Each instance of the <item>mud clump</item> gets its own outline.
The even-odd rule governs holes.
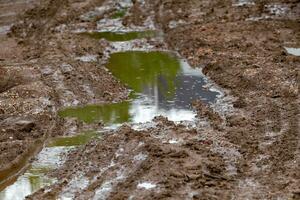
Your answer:
[[[149,126],[141,130],[135,130],[129,125],[124,125],[70,152],[64,165],[48,174],[59,179],[57,183],[33,193],[28,199],[52,199],[59,198],[88,199],[186,199],[297,199],[299,195],[299,73],[300,57],[288,54],[283,48],[288,45],[299,47],[300,29],[299,23],[300,9],[298,1],[279,0],[275,2],[253,0],[250,4],[237,1],[200,0],[196,1],[184,0],[148,0],[143,2],[136,1],[124,18],[122,24],[127,26],[136,25],[151,25],[151,21],[164,32],[164,39],[171,49],[179,52],[192,66],[201,68],[203,73],[215,84],[224,90],[225,96],[231,100],[233,105],[231,113],[217,103],[205,105],[200,100],[194,104],[199,122],[189,126],[183,123],[175,123],[163,117],[156,117]],[[98,103],[120,102],[128,98],[128,89],[102,65],[106,58],[108,42],[94,40],[77,33],[83,30],[97,30],[97,20],[82,20],[81,16],[106,2],[101,0],[63,2],[56,0],[48,0],[39,3],[28,11],[12,19],[15,23],[9,35],[0,35],[0,45],[8,47],[0,50],[0,76],[5,78],[0,80],[0,161],[0,188],[5,187],[7,178],[15,175],[40,149],[45,140],[51,136],[76,134],[87,128],[102,130],[103,126],[99,121],[90,125],[71,119],[62,119],[56,115],[59,110],[66,107]],[[0,18],[0,22],[7,26],[6,21]],[[0,2],[0,9],[5,6]],[[96,17],[101,19],[105,14]]]
[[[87,187],[80,192],[73,191],[76,198],[88,198],[97,197],[97,189],[102,188],[108,180],[112,188],[111,188],[106,197],[110,199],[126,198],[133,196],[139,199],[149,198],[182,197],[187,196],[192,191],[200,191],[207,193],[207,197],[212,196],[207,187],[214,188],[218,188],[225,191],[231,188],[226,175],[225,165],[220,155],[212,153],[209,149],[210,145],[201,143],[196,140],[187,140],[182,144],[177,144],[165,143],[162,146],[163,141],[170,136],[191,135],[201,135],[201,133],[195,133],[195,130],[187,130],[187,128],[171,125],[166,128],[159,128],[148,131],[134,131],[129,126],[124,126],[114,133],[104,136],[101,140],[92,142],[81,148],[76,150],[70,155],[68,160],[63,168],[53,173],[53,176],[63,176],[70,180],[74,179],[74,173],[79,172],[90,181]],[[63,190],[68,186],[61,187],[64,182],[59,182],[50,188],[50,192],[44,193],[41,191],[34,195],[35,198],[46,198],[53,195],[57,197],[64,194]],[[154,183],[156,188],[154,192],[139,189],[137,185],[143,182],[149,182]],[[70,183],[68,180],[66,184]]]
[[[188,59],[192,65],[201,67],[206,75],[223,88],[228,90],[235,100],[233,104],[236,113],[222,118],[210,108],[196,104],[199,116],[206,116],[214,130],[225,137],[223,141],[236,145],[242,156],[238,159],[237,172],[239,178],[233,178],[235,187],[229,192],[234,198],[241,199],[248,198],[252,199],[259,198],[271,199],[277,197],[292,198],[300,176],[291,176],[291,171],[295,172],[299,157],[299,139],[299,127],[295,125],[299,111],[295,106],[299,94],[298,85],[299,79],[298,74],[299,57],[287,54],[283,47],[288,43],[299,47],[299,4],[295,1],[251,1],[252,3],[237,6],[238,1],[218,2],[220,1],[186,1],[153,1],[140,8],[146,13],[153,12],[156,23],[164,30],[167,43],[175,50]],[[284,181],[278,182],[278,175]],[[290,182],[286,186],[284,182]]]
[[[74,133],[74,126],[65,125],[66,121],[60,119],[57,115],[57,111],[62,107],[90,103],[118,101],[126,99],[128,93],[125,87],[94,60],[86,59],[77,59],[85,56],[94,55],[100,59],[103,54],[103,47],[94,41],[68,31],[63,33],[55,28],[60,23],[65,23],[71,19],[76,21],[74,8],[67,4],[62,7],[62,1],[46,1],[36,6],[35,1],[31,5],[35,8],[28,8],[27,3],[19,5],[25,10],[12,19],[14,25],[11,29],[9,34],[0,35],[0,45],[7,47],[0,50],[0,120],[1,133],[0,140],[1,156],[0,175],[0,189],[5,183],[6,179],[15,174],[40,150],[41,145],[35,143],[43,143],[49,136],[53,136]],[[76,15],[86,10],[85,6],[98,4],[91,3],[76,7]],[[5,2],[0,4],[0,9],[8,8]],[[12,6],[4,12],[14,11],[14,6]],[[80,129],[81,125],[76,123],[75,128]],[[0,23],[5,23],[0,17]],[[106,95],[108,91],[110,95]]]

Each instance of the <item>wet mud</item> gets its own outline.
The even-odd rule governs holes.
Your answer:
[[[300,199],[299,93],[300,3],[296,0],[257,1],[181,0],[109,1],[99,0],[79,1],[37,0],[33,1],[0,1],[0,45],[4,47],[0,51],[0,199],[30,199]],[[186,104],[193,112],[194,120],[190,121],[178,113],[180,120],[176,122],[158,112],[145,121],[141,120],[132,123],[132,113],[129,108],[137,98],[132,92],[154,96],[153,86],[157,85],[159,99],[168,99],[168,93],[177,94],[183,91],[174,89],[172,81],[178,72],[165,72],[166,66],[159,69],[165,77],[156,80],[149,78],[156,69],[147,72],[148,78],[132,71],[113,67],[125,63],[130,67],[133,60],[139,67],[144,64],[133,59],[123,58],[124,52],[135,51],[173,51],[186,60],[206,81],[198,89],[214,94],[211,100],[201,98],[200,94]],[[162,104],[180,109],[175,98]],[[107,130],[107,122],[121,125]],[[13,196],[13,191],[21,190],[20,196]],[[183,88],[185,92],[190,83],[186,82]],[[181,68],[175,62],[175,71]],[[147,118],[140,111],[141,119]],[[149,69],[150,58],[145,65]],[[50,160],[59,165],[51,165]]]

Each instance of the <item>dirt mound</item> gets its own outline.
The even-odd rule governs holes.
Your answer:
[[[68,132],[62,120],[57,117],[57,110],[65,106],[76,105],[91,103],[102,103],[127,99],[127,90],[110,74],[96,62],[103,56],[101,44],[74,33],[70,31],[63,33],[57,28],[58,24],[79,20],[74,15],[84,11],[86,6],[96,5],[100,2],[91,1],[76,7],[76,2],[70,4],[59,1],[46,1],[41,3],[35,2],[37,6],[28,10],[18,17],[14,16],[13,25],[10,32],[6,35],[1,35],[1,46],[5,46],[0,52],[0,102],[1,136],[0,140],[1,158],[0,172],[10,170],[16,172],[25,166],[26,161],[33,157],[37,151],[33,150],[31,145],[38,141],[43,141],[51,135],[62,135]],[[7,175],[0,178],[0,184],[4,184],[6,178],[14,173],[3,173]],[[20,122],[29,122],[22,127],[16,124]],[[0,8],[6,6],[6,2],[0,3]],[[12,170],[11,163],[18,166]],[[20,3],[26,11],[27,6]],[[36,150],[40,149],[38,145],[34,145]]]
[[[295,199],[299,198],[299,154],[299,75],[300,57],[289,54],[284,47],[299,47],[300,31],[300,5],[298,0],[257,1],[185,0],[150,0],[143,3],[136,1],[123,21],[123,25],[141,25],[152,19],[156,27],[164,31],[164,38],[171,49],[177,51],[188,60],[191,65],[201,68],[204,74],[226,91],[226,96],[234,99],[232,112],[228,114],[217,109],[213,106],[207,107],[201,102],[194,103],[200,119],[208,119],[192,128],[183,124],[176,124],[160,117],[151,122],[153,126],[142,131],[137,131],[125,125],[119,129],[106,134],[99,140],[94,141],[71,152],[65,164],[50,175],[59,178],[58,182],[31,195],[28,199],[50,199],[67,196],[77,199],[155,199]],[[20,163],[34,155],[31,144],[40,143],[50,135],[64,135],[71,131],[80,133],[82,126],[75,121],[72,127],[66,126],[66,121],[57,117],[57,112],[61,107],[98,103],[118,102],[127,99],[128,90],[99,63],[105,61],[104,52],[107,43],[99,42],[76,33],[80,29],[95,29],[101,14],[90,20],[83,20],[80,16],[102,4],[103,0],[80,1],[76,0],[66,1],[50,0],[43,2],[19,17],[20,21],[13,26],[10,36],[0,36],[6,39],[1,44],[9,44],[6,50],[0,50],[0,76],[6,76],[0,82],[0,116],[1,122],[0,159],[7,162],[0,165],[0,184],[9,175],[15,174],[16,169],[9,173],[2,173],[16,163]],[[12,55],[15,50],[17,56]]]
[[[214,197],[215,198],[223,196],[231,189],[230,178],[226,174],[225,163],[220,155],[209,151],[214,142],[207,140],[200,140],[201,133],[193,129],[187,129],[183,126],[177,126],[172,123],[166,127],[166,120],[157,122],[165,128],[156,128],[146,131],[134,131],[130,127],[124,126],[117,131],[103,136],[99,141],[95,141],[71,153],[64,167],[57,171],[53,172],[52,176],[59,177],[65,177],[65,180],[58,183],[50,188],[49,192],[42,190],[34,195],[34,198],[46,198],[63,196],[69,193],[74,194],[74,198],[85,199],[91,199],[95,194],[95,198],[122,199],[131,197],[137,199],[159,199],[164,198],[181,199],[187,196],[203,199]],[[88,184],[84,189],[74,185],[76,176],[80,176],[82,180],[87,178]],[[140,185],[145,182],[153,184],[154,189],[150,190],[144,189]]]

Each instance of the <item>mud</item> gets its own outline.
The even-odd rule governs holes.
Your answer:
[[[91,30],[111,31],[111,26],[104,27],[107,18],[114,18],[112,24],[124,16],[122,29],[140,31],[139,27],[152,27],[163,32],[164,42],[154,45],[179,52],[193,66],[208,76],[212,84],[224,91],[225,96],[214,104],[208,105],[201,100],[194,102],[198,120],[193,126],[182,123],[175,123],[162,117],[157,117],[150,123],[141,125],[138,131],[126,124],[116,130],[111,131],[66,154],[67,160],[63,165],[48,174],[59,181],[32,194],[28,199],[53,199],[62,198],[85,199],[300,199],[299,104],[299,75],[300,57],[288,50],[300,48],[300,3],[296,0],[257,1],[175,0],[134,1],[131,8],[126,4],[100,9],[105,1],[98,0],[80,1],[66,1],[50,0],[41,2],[35,1],[31,5],[14,2],[15,6],[7,6],[8,1],[0,1],[0,45],[6,47],[0,49],[0,132],[0,189],[4,188],[20,174],[24,173],[26,166],[40,150],[46,139],[60,135],[73,135],[88,130],[102,130],[103,124],[95,123],[87,124],[76,119],[63,119],[56,114],[64,107],[119,102],[128,99],[128,89],[105,68],[108,42],[77,34]],[[24,11],[18,11],[18,16],[13,14],[17,7]],[[125,8],[129,13],[116,13]]]
[[[88,103],[119,101],[127,98],[127,89],[94,60],[84,59],[77,59],[92,54],[99,60],[102,55],[101,44],[69,31],[62,34],[56,27],[56,19],[61,21],[62,17],[56,2],[43,2],[33,9],[27,10],[21,17],[17,17],[9,33],[1,36],[1,46],[5,47],[0,50],[1,94],[0,110],[1,116],[1,136],[0,141],[1,155],[0,172],[1,176],[0,183],[6,185],[5,182],[20,170],[26,167],[25,163],[31,159],[40,148],[49,136],[73,134],[79,132],[82,124],[72,120],[67,122],[57,117],[57,111],[64,106],[77,105]],[[75,10],[68,5],[71,15]],[[84,11],[84,5],[75,8]],[[26,9],[25,2],[22,8]],[[41,145],[35,145],[38,141]],[[6,6],[7,1],[2,4]]]
[[[86,123],[102,123],[107,127],[115,127],[119,126],[123,123],[129,123],[133,124],[151,122],[155,116],[165,116],[170,120],[175,122],[188,121],[194,121],[196,115],[192,108],[192,102],[199,99],[206,103],[214,103],[221,94],[217,91],[211,91],[206,88],[207,82],[199,70],[191,68],[188,64],[170,52],[154,51],[149,52],[145,51],[124,51],[126,52],[111,53],[106,65],[107,69],[124,84],[132,90],[129,101],[118,103],[72,107],[59,111],[59,116],[67,118],[74,117]]]
[[[225,184],[230,179],[226,174],[225,165],[220,155],[213,153],[209,150],[213,142],[208,140],[202,140],[199,138],[200,134],[195,130],[190,130],[183,126],[177,126],[165,119],[157,119],[158,127],[164,127],[145,131],[135,131],[128,127],[124,126],[114,133],[106,136],[99,142],[95,141],[70,154],[69,159],[66,163],[65,168],[54,172],[53,176],[62,175],[67,180],[54,185],[45,192],[41,191],[35,194],[34,198],[39,198],[43,199],[52,198],[57,198],[65,193],[64,188],[76,198],[94,199],[101,199],[105,197],[109,199],[124,199],[128,198],[149,199],[173,197],[177,196],[180,199],[195,194],[201,191],[205,193],[213,188],[221,186],[224,191],[231,187]],[[83,175],[88,181],[87,187],[73,191],[68,190],[68,186],[74,178],[75,171],[83,173]],[[138,187],[139,183],[150,182],[156,185],[155,189],[149,191]]]

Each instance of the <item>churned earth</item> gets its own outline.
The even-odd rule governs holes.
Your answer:
[[[76,5],[72,9],[68,3],[51,1],[43,2],[15,1],[1,1],[1,7],[5,13],[16,9],[15,6],[19,6],[23,9],[18,10],[18,17],[11,16],[11,21],[2,19],[4,26],[11,26],[10,31],[6,31],[1,34],[1,48],[0,52],[1,94],[0,110],[1,114],[1,143],[0,182],[1,188],[7,186],[6,181],[22,169],[25,165],[40,149],[44,142],[49,136],[62,135],[77,133],[76,128],[80,129],[81,124],[73,121],[65,122],[57,117],[57,112],[60,107],[89,103],[119,101],[127,98],[127,90],[96,61],[102,57],[101,44],[85,38],[77,34],[63,34],[59,28],[55,29],[59,20],[66,22],[67,18],[74,13],[79,14],[78,9],[84,11],[84,7],[91,4],[95,6],[94,1]],[[65,17],[64,5],[70,12]]]
[[[71,136],[90,130],[102,131],[105,125],[100,121],[86,123],[77,118],[63,118],[58,115],[60,110],[70,107],[97,104],[117,103],[129,99],[129,87],[123,83],[105,67],[109,54],[123,48],[122,43],[114,46],[109,41],[81,34],[87,30],[113,31],[116,24],[123,29],[137,31],[150,28],[162,33],[162,39],[145,38],[123,49],[129,50],[145,49],[145,44],[159,50],[171,50],[177,52],[193,66],[209,78],[208,87],[218,88],[223,93],[216,102],[209,104],[200,99],[192,103],[197,114],[194,123],[177,123],[158,115],[152,121],[135,126],[126,123],[116,129],[107,131],[98,138],[65,153],[65,163],[47,175],[58,179],[55,183],[32,194],[27,199],[300,199],[299,74],[300,58],[296,51],[300,48],[300,2],[296,0],[209,0],[173,0],[115,1],[93,0],[85,1],[77,0],[61,1],[57,0],[35,1],[0,1],[0,42],[1,46],[0,53],[0,150],[0,191],[12,184],[18,175],[22,174],[47,141],[56,136]],[[109,18],[120,18],[121,24],[117,20],[110,24]]]

